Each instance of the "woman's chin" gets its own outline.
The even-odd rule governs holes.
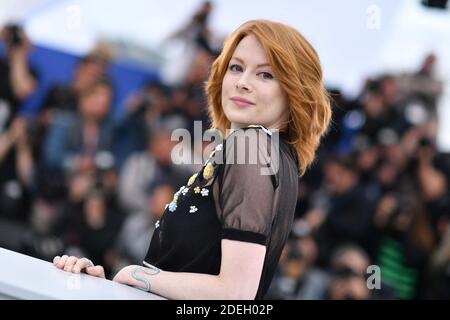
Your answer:
[[[243,116],[242,114],[231,113],[229,117],[228,115],[227,117],[233,125],[234,124],[236,125],[234,126],[245,127],[254,123],[255,120],[250,117],[247,115]]]
[[[244,128],[252,124],[251,122],[245,121],[235,120],[237,121],[231,121],[231,128],[234,129]]]

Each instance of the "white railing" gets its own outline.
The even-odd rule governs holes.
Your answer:
[[[46,300],[50,299],[71,300],[160,300],[164,298],[141,290],[104,279],[93,277],[86,274],[72,274],[56,268],[51,263],[28,256],[12,251],[0,248],[0,299],[29,299]]]

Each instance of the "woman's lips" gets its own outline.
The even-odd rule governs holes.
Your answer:
[[[229,100],[231,100],[238,106],[243,107],[251,105],[252,105],[256,104],[246,99],[238,97],[233,97]]]

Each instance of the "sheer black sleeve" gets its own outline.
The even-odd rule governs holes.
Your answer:
[[[268,174],[269,153],[270,135],[260,129],[253,128],[247,130],[241,129],[235,132],[226,139],[224,146],[225,161],[221,178],[221,185],[219,195],[219,204],[220,210],[218,214],[222,224],[222,239],[227,239],[261,244],[266,246],[272,225],[274,212],[273,206],[276,188],[276,181],[273,174]],[[250,136],[249,143],[241,143],[244,135]],[[239,161],[239,157],[245,155],[245,161]],[[258,138],[258,143],[254,142],[255,133]]]

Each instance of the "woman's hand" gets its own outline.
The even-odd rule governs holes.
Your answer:
[[[85,269],[87,274],[96,277],[105,278],[105,273],[103,267],[99,265],[95,266],[89,259],[85,258],[78,258],[74,256],[69,256],[65,255],[61,257],[59,256],[54,257],[53,263],[56,267],[63,270],[67,272],[78,273]]]

